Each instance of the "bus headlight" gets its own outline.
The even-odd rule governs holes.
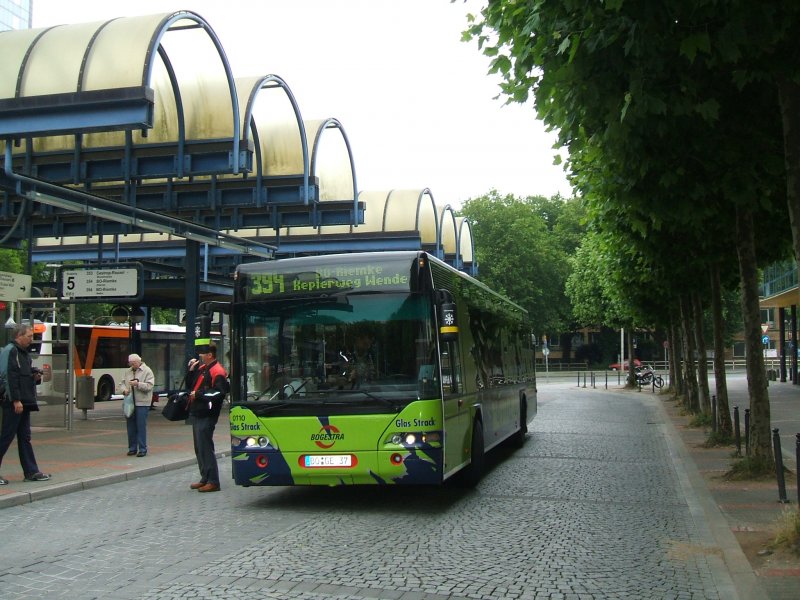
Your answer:
[[[264,436],[254,437],[256,436],[250,436],[245,441],[245,448],[265,448],[269,446],[269,439]]]
[[[424,445],[438,445],[441,441],[441,436],[440,432],[407,432],[405,433],[394,433],[387,441],[388,444],[409,447],[414,447]]]

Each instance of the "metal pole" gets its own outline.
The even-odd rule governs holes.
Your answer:
[[[800,433],[796,433],[796,465],[800,465]],[[800,504],[800,468],[796,468],[796,480],[797,494],[798,504]]]
[[[745,440],[746,456],[750,456],[750,410],[748,407],[745,411],[745,424],[744,426],[745,430]]]
[[[736,453],[737,456],[741,457],[741,444],[740,425],[739,410],[738,406],[734,406],[734,429],[736,448],[737,448]]]
[[[69,342],[67,348],[67,406],[67,430],[72,430],[73,426],[73,416],[75,396],[75,370],[73,346],[75,342],[75,329],[76,311],[74,302],[69,304],[69,335],[68,333]]]
[[[775,456],[776,471],[779,493],[779,502],[784,503],[788,503],[786,491],[784,472],[781,449],[781,445],[778,428],[773,428],[773,449]]]

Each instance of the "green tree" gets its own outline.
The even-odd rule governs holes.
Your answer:
[[[494,190],[485,195],[466,201],[460,213],[470,219],[476,250],[476,257],[479,268],[479,278],[492,288],[504,294],[528,310],[537,332],[562,331],[571,320],[571,310],[564,293],[564,283],[569,272],[568,254],[562,249],[564,242],[555,235],[559,215],[568,214],[561,206],[553,204],[547,213],[552,221],[546,223],[542,209],[549,204],[541,197],[520,199],[510,195],[502,196]]]
[[[754,223],[773,213],[783,176],[780,114],[776,90],[763,82],[773,74],[766,62],[743,60],[737,77],[732,59],[746,47],[763,57],[754,40],[785,41],[797,22],[797,8],[784,11],[774,3],[767,3],[768,22],[779,25],[776,15],[793,23],[773,30],[757,25],[745,33],[762,7],[752,8],[751,3],[675,0],[659,3],[611,1],[579,6],[572,2],[542,0],[523,4],[510,1],[491,2],[483,11],[481,20],[466,33],[477,38],[485,53],[493,57],[493,69],[503,76],[502,90],[513,101],[523,101],[533,94],[538,112],[569,152],[568,164],[574,183],[583,194],[600,226],[616,232],[615,240],[628,246],[618,254],[628,258],[629,289],[639,292],[644,267],[657,267],[670,236],[681,236],[692,244],[685,247],[709,249],[705,259],[718,257],[719,221],[735,232],[744,322],[749,347],[758,339],[757,259]],[[769,402],[760,354],[749,349],[748,366],[755,454],[771,461]],[[680,302],[686,352],[691,352],[700,327],[686,327],[701,312],[685,284],[695,281],[700,264],[674,269],[682,278],[661,269],[669,284],[687,288]],[[639,294],[632,303],[639,308],[654,297]]]

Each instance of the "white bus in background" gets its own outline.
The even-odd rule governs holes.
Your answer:
[[[117,391],[128,368],[127,358],[130,353],[129,325],[85,325],[75,324],[74,329],[75,340],[73,346],[75,377],[89,376],[94,378],[95,401],[108,401]],[[36,388],[39,400],[52,404],[63,404],[66,400],[68,381],[67,341],[69,337],[69,324],[62,324],[36,322],[34,326],[34,340],[32,347],[34,358],[34,366],[42,370],[42,383]],[[173,390],[180,387],[186,369],[185,350],[185,327],[174,325],[153,325],[146,331],[136,330],[141,339],[141,355],[145,363],[153,370],[155,377],[155,392]]]

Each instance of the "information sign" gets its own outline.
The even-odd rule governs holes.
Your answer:
[[[71,302],[116,302],[135,301],[142,298],[142,269],[140,264],[115,264],[98,267],[66,267],[61,269],[59,273],[60,300]]]
[[[0,272],[0,300],[10,302],[14,302],[19,298],[26,298],[31,297],[32,276],[28,275],[5,272]]]

